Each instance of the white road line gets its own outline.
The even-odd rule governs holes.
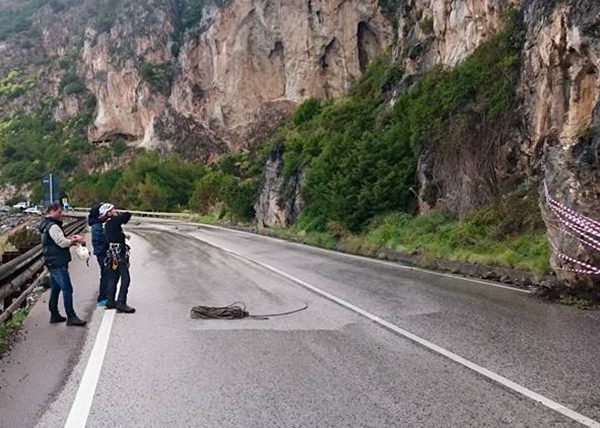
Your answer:
[[[372,314],[350,303],[289,274],[271,266],[248,257],[202,238],[195,236],[195,238],[205,243],[228,253],[242,260],[259,266],[286,278],[332,301],[341,305],[418,344],[455,362],[474,371],[499,384],[547,407],[563,415],[588,427],[600,428],[600,423],[548,398],[526,388],[502,376],[426,340]]]
[[[446,273],[438,272],[421,268],[404,265],[400,263],[388,261],[352,254],[321,248],[282,239],[228,228],[212,225],[202,224],[202,226],[211,229],[220,230],[255,237],[259,237],[268,240],[272,240],[281,243],[293,245],[333,255],[337,255],[362,261],[376,263],[399,269],[418,272],[460,280],[509,290],[529,294],[533,293],[531,291],[488,281],[465,277]]]
[[[115,315],[114,310],[104,312],[100,327],[77,393],[69,414],[65,424],[65,428],[81,428],[85,427],[90,410],[106,352]]]

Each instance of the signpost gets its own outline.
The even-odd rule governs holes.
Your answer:
[[[44,201],[45,207],[55,202],[60,201],[60,195],[59,182],[57,177],[54,174],[50,173],[45,175],[43,179]]]

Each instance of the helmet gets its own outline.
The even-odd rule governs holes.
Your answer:
[[[109,203],[105,203],[101,205],[99,209],[99,213],[100,217],[102,217],[104,216],[110,211],[114,208],[114,205]]]

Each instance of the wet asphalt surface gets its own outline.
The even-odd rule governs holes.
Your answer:
[[[578,426],[575,422],[533,401],[508,390],[459,365],[381,327],[375,323],[276,274],[236,258],[202,241],[220,245],[272,266],[305,281],[501,375],[595,419],[600,419],[600,370],[598,366],[600,314],[545,303],[519,292],[425,273],[244,234],[195,226],[151,225],[129,229],[135,234],[132,243],[132,280],[129,303],[139,309],[135,315],[116,315],[87,427],[131,427],[198,426],[273,427],[552,426]],[[50,370],[50,380],[36,392],[47,391],[51,396],[28,401],[38,411],[19,410],[27,400],[6,401],[0,388],[0,426],[44,426],[62,426],[70,409],[103,312],[95,311],[79,354],[71,348],[61,358],[72,363],[72,370]],[[193,305],[221,306],[237,301],[244,301],[251,313],[271,313],[299,308],[307,302],[309,309],[284,317],[261,320],[207,321],[190,319],[189,312]],[[74,266],[75,274],[93,284],[95,270]],[[13,395],[25,397],[34,384],[12,384]],[[11,357],[33,345],[29,336],[12,351]],[[20,365],[29,378],[42,371],[28,371],[31,361]],[[48,348],[57,347],[57,338],[44,342]],[[81,297],[83,308],[94,297]],[[14,372],[0,361],[1,369]]]

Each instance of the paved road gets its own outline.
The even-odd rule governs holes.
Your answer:
[[[251,235],[206,227],[153,224],[133,228],[132,281],[130,301],[139,311],[133,316],[95,310],[85,343],[79,353],[69,350],[74,367],[70,373],[51,371],[56,384],[46,383],[51,399],[13,400],[9,408],[0,388],[0,426],[63,427],[69,414],[76,418],[86,381],[94,369],[94,362],[106,331],[107,344],[89,413],[84,411],[88,427],[237,426],[241,427],[412,426],[581,426],[573,420],[495,382],[378,324],[371,319],[331,300],[338,299],[436,345],[592,419],[600,420],[600,370],[598,366],[600,314],[543,303],[521,292],[403,268],[390,264],[356,258]],[[188,318],[192,305],[222,305],[243,299],[252,313],[268,313],[295,309],[308,302],[308,310],[284,317],[265,320],[201,321]],[[95,271],[73,266],[81,281],[94,282]],[[29,385],[13,385],[13,396],[27,397]],[[29,423],[13,425],[9,415],[17,413]],[[15,348],[13,354],[31,346],[31,336]],[[36,412],[22,410],[26,400]],[[0,363],[0,368],[10,374],[15,370]],[[299,284],[317,287],[321,295]],[[71,331],[53,329],[66,336]]]

